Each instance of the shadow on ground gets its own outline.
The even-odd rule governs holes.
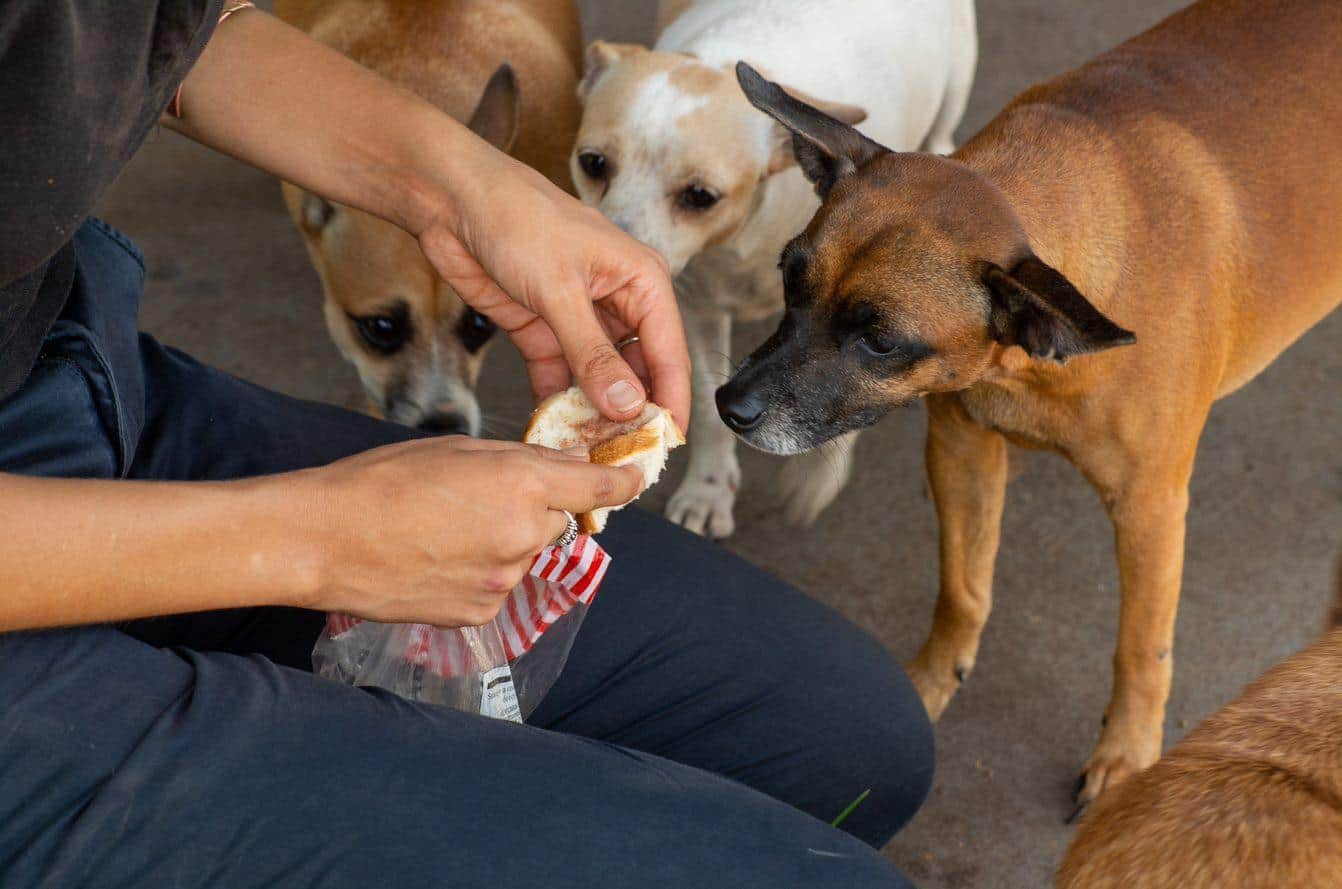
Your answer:
[[[1097,735],[1109,684],[1109,661],[1117,620],[1117,581],[1109,526],[1089,487],[1060,459],[1029,454],[1009,496],[997,573],[997,604],[975,673],[937,729],[939,772],[930,800],[918,819],[887,851],[922,887],[1015,889],[1045,885],[1071,833],[1062,823],[1070,786]],[[1331,563],[1342,540],[1342,315],[1333,314],[1251,385],[1213,410],[1194,479],[1174,689],[1167,722],[1168,742],[1235,694],[1246,681],[1307,641],[1322,624]],[[150,279],[143,312],[143,326],[166,341],[234,373],[296,395],[356,407],[362,404],[357,381],[328,340],[321,317],[319,287],[272,180],[165,132],[154,137],[105,200],[100,212],[135,238],[149,257]],[[861,441],[855,480],[816,529],[803,533],[779,525],[769,497],[775,459],[745,454],[746,485],[733,549],[787,578],[877,635],[901,658],[912,656],[927,629],[936,585],[936,528],[920,468],[924,413],[914,408],[894,414]],[[979,0],[982,61],[963,137],[981,125],[1017,91],[1038,79],[1068,68],[1148,26],[1180,4],[1170,0],[1078,4],[1061,0]],[[516,437],[529,407],[518,361],[506,346],[492,351],[481,396],[497,437]],[[585,1],[589,34],[636,40],[651,28],[651,2]],[[738,332],[735,351],[741,356],[768,333],[758,325]],[[671,478],[649,497],[656,509],[676,484],[682,453]]]

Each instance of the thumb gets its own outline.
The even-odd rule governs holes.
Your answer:
[[[555,317],[547,318],[578,384],[598,410],[608,418],[618,420],[627,419],[639,413],[646,403],[646,393],[643,384],[618,352],[598,320],[592,303],[585,293],[574,299],[565,300]]]

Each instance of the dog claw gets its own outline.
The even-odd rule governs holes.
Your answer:
[[[1076,807],[1067,820],[1067,824],[1075,822],[1098,797],[1113,792],[1114,788],[1129,777],[1155,762],[1159,757],[1159,734],[1154,736],[1146,754],[1131,752],[1135,749],[1140,750],[1140,745],[1125,745],[1114,742],[1105,734],[1075,784],[1073,798]],[[1112,731],[1115,722],[1110,720],[1110,727],[1106,732]]]
[[[1089,806],[1090,800],[1082,799],[1081,796],[1087,784],[1087,774],[1083,772],[1075,781],[1072,793],[1074,807],[1070,814],[1065,818],[1064,823],[1070,825],[1076,822]]]

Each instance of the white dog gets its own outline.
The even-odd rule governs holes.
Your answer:
[[[779,252],[819,207],[815,193],[796,167],[788,131],[751,107],[735,80],[734,65],[742,59],[838,119],[858,124],[874,139],[895,149],[949,153],[971,86],[978,51],[973,0],[682,0],[663,10],[664,28],[654,49],[597,42],[589,47],[579,93],[586,108],[571,163],[578,194],[626,231],[662,253],[673,270],[695,367],[689,473],[668,504],[668,517],[698,533],[721,539],[734,531],[733,506],[741,477],[732,434],[718,419],[713,392],[731,373],[730,328],[732,320],[759,320],[782,309],[783,292],[777,266]],[[813,521],[847,482],[854,439],[848,435],[827,453],[793,458],[782,481],[786,518],[804,524]]]

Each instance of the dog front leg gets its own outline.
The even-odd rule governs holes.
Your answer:
[[[1078,782],[1076,802],[1082,808],[1108,787],[1153,764],[1160,757],[1164,715],[1172,677],[1172,645],[1183,563],[1188,476],[1191,472],[1191,459],[1188,472],[1162,473],[1128,482],[1119,488],[1120,493],[1106,499],[1115,533],[1121,588],[1120,624],[1114,660],[1114,684],[1099,741]]]
[[[981,633],[991,609],[993,567],[998,546],[1007,477],[1007,446],[1001,435],[973,421],[954,396],[931,396],[926,399],[929,412],[926,464],[940,530],[940,587],[930,635],[908,670],[931,719],[938,719],[956,690],[973,669]]]
[[[684,480],[668,502],[666,514],[669,519],[698,534],[714,539],[729,537],[734,531],[733,508],[740,481],[740,470],[735,451],[735,437],[718,416],[715,400],[715,391],[731,375],[730,342],[731,319],[728,313],[709,306],[685,306],[683,314],[693,367],[692,385],[693,413],[688,433],[689,465]]]

